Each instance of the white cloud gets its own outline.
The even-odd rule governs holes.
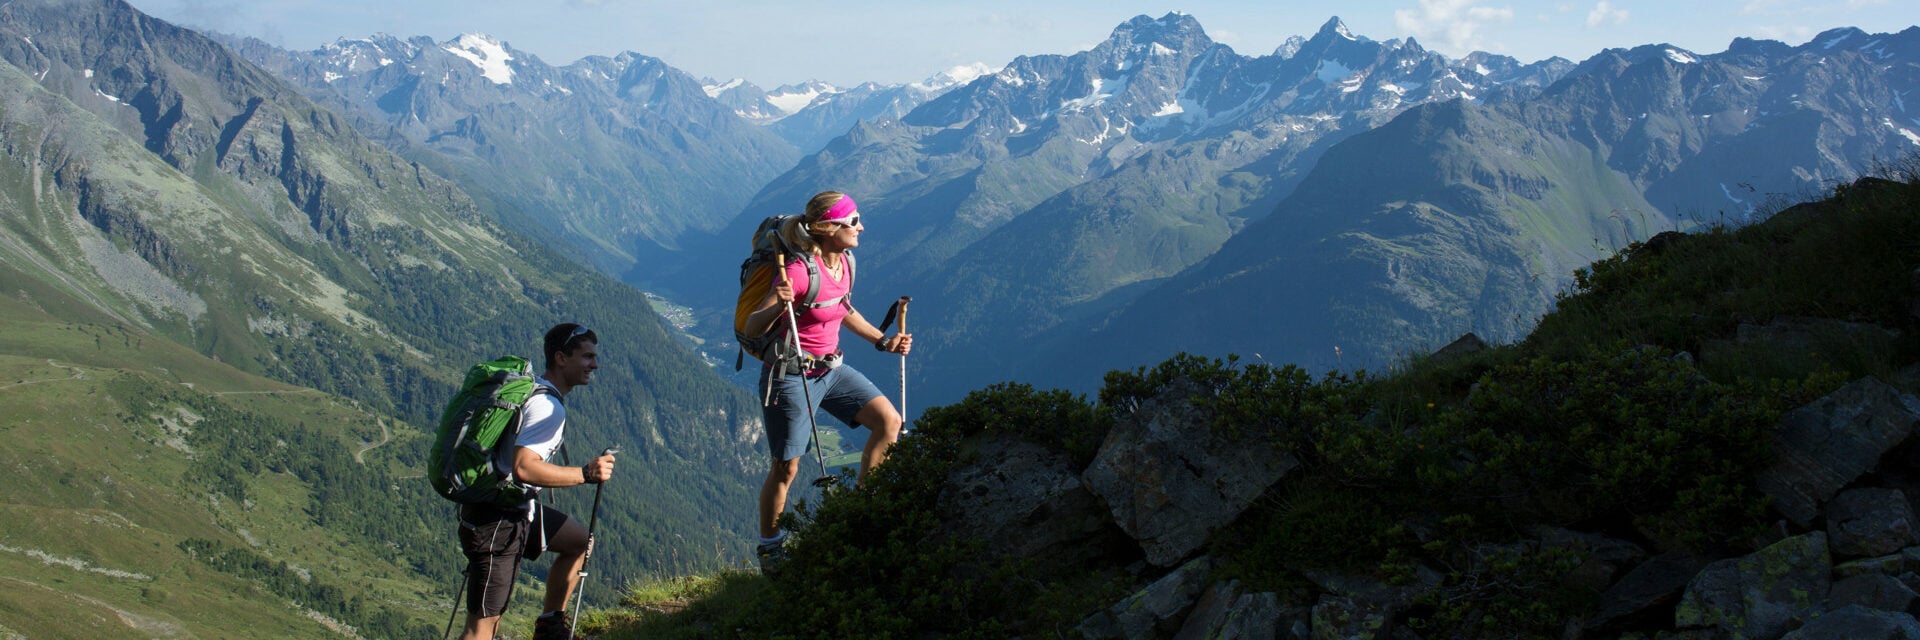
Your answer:
[[[1781,41],[1791,44],[1803,43],[1809,41],[1818,32],[1816,28],[1804,25],[1756,25],[1753,29],[1754,37]]]
[[[1490,27],[1511,22],[1515,14],[1511,8],[1480,6],[1478,0],[1419,0],[1418,8],[1394,10],[1395,26],[1402,32],[1421,40],[1431,47],[1442,50],[1463,53],[1484,48],[1483,32]]]
[[[1588,13],[1586,20],[1587,27],[1591,28],[1603,26],[1610,24],[1616,26],[1625,24],[1629,18],[1629,11],[1623,8],[1615,8],[1609,0],[1600,0],[1596,6]]]

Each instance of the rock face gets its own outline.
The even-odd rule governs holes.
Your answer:
[[[1915,536],[1913,512],[1905,494],[1899,490],[1886,488],[1861,488],[1843,491],[1830,502],[1826,517],[1833,554],[1850,558],[1883,556],[1920,542]]]
[[[952,519],[945,524],[950,531],[977,536],[997,553],[1065,565],[1091,560],[1117,548],[1132,547],[1132,542],[1113,525],[1107,514],[1072,469],[1067,456],[1041,446],[1005,436],[987,436],[968,445],[977,456],[974,463],[959,468],[947,477],[940,500],[940,512]]]
[[[1370,575],[1297,568],[1308,584],[1286,592],[1249,592],[1241,582],[1208,575],[1226,562],[1200,553],[1208,534],[1240,518],[1250,503],[1299,465],[1294,459],[1223,438],[1195,399],[1212,391],[1189,380],[1175,380],[1115,425],[1091,466],[1077,477],[1065,456],[1019,440],[989,436],[967,443],[980,461],[952,473],[940,503],[960,527],[1012,555],[1031,561],[1088,563],[1090,549],[1122,547],[1145,556],[1131,571],[1153,578],[1136,592],[1087,617],[1075,630],[1084,637],[1113,639],[1290,638],[1418,638],[1418,630],[1406,620],[1431,592],[1458,578],[1416,563],[1409,578],[1388,582]],[[1503,558],[1507,549],[1553,549],[1572,555],[1562,584],[1599,597],[1591,617],[1567,621],[1562,637],[1757,638],[1920,638],[1920,541],[1905,480],[1920,476],[1920,447],[1903,446],[1920,417],[1920,400],[1869,377],[1785,415],[1774,433],[1780,462],[1757,479],[1783,518],[1774,543],[1750,554],[1729,558],[1653,549],[1595,532],[1540,526],[1508,547],[1488,547],[1476,555]]]
[[[1184,565],[1103,611],[1096,613],[1081,624],[1079,630],[1088,640],[1111,639],[1142,640],[1165,637],[1179,626],[1208,585],[1207,576],[1214,564],[1211,558],[1203,556]]]
[[[1784,636],[1784,640],[1920,640],[1920,625],[1913,616],[1905,613],[1880,611],[1860,606],[1849,606],[1819,617],[1801,628]]]
[[[1252,447],[1214,432],[1207,415],[1189,401],[1204,392],[1193,383],[1183,380],[1171,384],[1114,427],[1084,476],[1087,486],[1106,503],[1120,528],[1140,542],[1149,562],[1162,567],[1175,565],[1199,549],[1211,532],[1235,520],[1247,506],[1300,464],[1291,454]]]
[[[1776,508],[1800,527],[1809,527],[1819,514],[1821,507],[1847,485],[1876,467],[1883,455],[1906,440],[1920,419],[1920,400],[1870,377],[1854,382],[1808,406],[1786,414],[1775,437],[1775,448],[1781,455],[1779,462],[1758,477],[1758,487],[1774,500]]]
[[[1692,580],[1676,612],[1675,621],[1680,628],[1711,628],[1732,637],[1775,638],[1786,632],[1796,620],[1807,620],[1821,612],[1821,605],[1831,586],[1831,564],[1825,533],[1815,532],[1784,540],[1743,558],[1723,560],[1710,564]]]

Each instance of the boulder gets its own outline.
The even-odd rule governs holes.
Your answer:
[[[1585,626],[1598,629],[1625,626],[1638,626],[1653,619],[1671,620],[1670,610],[1678,600],[1690,581],[1706,562],[1701,558],[1683,552],[1670,552],[1649,559],[1636,566],[1602,594],[1599,607]]]
[[[1111,521],[1107,513],[1073,471],[1067,455],[1007,435],[990,434],[965,441],[962,446],[971,450],[975,461],[953,470],[946,479],[938,504],[945,529],[955,535],[978,536],[992,553],[1036,561],[1045,566],[1066,568],[1109,555],[1130,552],[1137,559],[1138,549]]]
[[[1908,613],[1878,611],[1857,605],[1845,607],[1815,618],[1799,629],[1785,635],[1781,640],[1920,640],[1920,623]]]
[[[1088,488],[1104,501],[1119,527],[1139,542],[1149,562],[1162,567],[1175,565],[1201,548],[1209,534],[1235,520],[1257,498],[1300,464],[1292,454],[1223,436],[1212,427],[1209,414],[1190,401],[1204,392],[1190,380],[1177,379],[1114,426],[1083,478]]]
[[[1883,611],[1914,613],[1920,605],[1920,595],[1898,578],[1883,574],[1865,574],[1837,580],[1828,594],[1826,608],[1834,611],[1852,604]]]
[[[1294,627],[1298,626],[1299,638],[1304,639],[1307,634],[1303,612],[1290,613],[1281,607],[1277,595],[1270,592],[1242,594],[1237,580],[1215,583],[1200,599],[1173,640],[1268,640],[1278,638],[1293,638]]]
[[[1773,499],[1777,510],[1801,527],[1809,527],[1820,514],[1821,507],[1841,489],[1875,467],[1883,455],[1907,439],[1920,417],[1920,400],[1869,376],[1855,381],[1829,395],[1785,415],[1773,436],[1779,459],[1757,477],[1757,486]]]
[[[1904,493],[1896,489],[1874,488],[1858,488],[1841,492],[1828,504],[1826,516],[1828,533],[1834,556],[1850,558],[1885,556],[1920,542],[1915,536],[1913,511]]]
[[[1675,625],[1680,628],[1709,628],[1734,637],[1775,638],[1788,631],[1796,620],[1806,620],[1819,613],[1831,585],[1831,564],[1825,533],[1816,531],[1805,535],[1789,538],[1744,557],[1718,561],[1708,565],[1689,584],[1675,613]]]
[[[1836,579],[1842,579],[1859,575],[1876,574],[1897,576],[1909,572],[1918,565],[1914,564],[1915,557],[1904,551],[1901,553],[1849,561],[1835,565],[1833,574]]]
[[[1083,621],[1077,629],[1082,636],[1091,640],[1110,639],[1143,640],[1162,638],[1177,630],[1186,613],[1195,606],[1197,600],[1208,587],[1208,575],[1214,564],[1210,557],[1202,556],[1169,573],[1137,592]]]
[[[1430,355],[1430,360],[1435,361],[1454,358],[1482,351],[1488,348],[1487,344],[1474,333],[1469,332]]]

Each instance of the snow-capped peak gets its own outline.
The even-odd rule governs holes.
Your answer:
[[[729,90],[744,84],[744,79],[740,78],[735,78],[723,83],[707,85],[703,86],[703,91],[710,97],[717,97],[721,94]]]
[[[765,101],[780,111],[782,117],[795,113],[806,107],[822,95],[842,93],[844,90],[826,83],[815,81],[781,87],[767,93]]]
[[[911,84],[913,88],[925,91],[941,91],[951,87],[965,85],[980,77],[997,73],[1001,70],[979,62],[955,66],[935,74],[922,82]]]
[[[1664,51],[1666,56],[1671,60],[1680,64],[1693,64],[1698,62],[1697,57],[1683,50],[1672,47],[1666,47]]]
[[[1332,34],[1348,40],[1358,40],[1338,16],[1334,16],[1320,28],[1320,33],[1326,33],[1331,32]]]
[[[469,33],[443,45],[443,49],[472,63],[481,70],[482,75],[496,84],[508,84],[512,82],[513,72],[508,63],[513,58],[507,51],[503,43],[483,34]]]

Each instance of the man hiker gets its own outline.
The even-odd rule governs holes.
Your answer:
[[[459,540],[468,561],[467,595],[468,613],[461,640],[489,640],[494,638],[500,617],[508,603],[521,558],[536,560],[544,550],[557,554],[548,574],[543,613],[535,622],[535,640],[571,639],[571,623],[565,610],[591,543],[585,526],[564,513],[538,502],[531,495],[525,504],[507,508],[485,504],[461,505]],[[576,387],[587,385],[597,366],[597,335],[586,327],[570,322],[552,327],[544,336],[545,373],[535,381],[539,389],[523,404],[522,427],[513,444],[513,476],[528,486],[555,488],[605,482],[614,470],[614,456],[604,454],[580,467],[560,466],[546,462],[563,442],[566,417],[563,399]]]

